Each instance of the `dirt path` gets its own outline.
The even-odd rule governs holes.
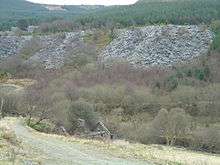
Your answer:
[[[23,142],[13,145],[16,151],[16,165],[151,165],[155,164],[172,165],[220,165],[220,155],[192,151],[182,148],[171,147],[159,145],[146,145],[135,143],[125,143],[125,141],[104,142],[96,140],[91,140],[47,134],[38,132],[28,127],[23,124],[24,118],[16,118],[8,117],[0,120],[0,129],[5,129],[10,131],[8,132],[17,136],[5,136],[13,138],[12,142],[16,139],[20,140]],[[4,141],[0,141],[0,165],[11,165],[11,161],[1,162],[1,153],[7,151],[11,148],[13,143],[6,142],[6,148],[1,148]],[[141,161],[146,160],[148,161]]]
[[[145,161],[135,160],[129,160],[115,157],[102,153],[97,150],[97,151],[92,150],[82,144],[73,143],[63,141],[60,139],[49,137],[50,136],[36,135],[39,133],[31,131],[28,127],[23,126],[20,122],[16,122],[16,125],[14,126],[14,130],[17,137],[21,138],[23,142],[31,148],[39,153],[42,157],[42,161],[41,161],[43,165],[151,165],[153,164]]]

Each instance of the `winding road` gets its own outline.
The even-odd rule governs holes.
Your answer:
[[[151,165],[153,164],[145,161],[144,161],[132,159],[132,160],[122,158],[114,157],[100,151],[96,150],[95,151],[90,148],[90,149],[84,145],[82,144],[74,143],[70,142],[66,142],[60,139],[54,138],[49,136],[45,136],[37,133],[37,132],[31,130],[19,122],[17,122],[14,127],[15,134],[22,140],[24,144],[28,145],[31,149],[40,153],[41,157],[43,158],[41,162],[44,165]]]

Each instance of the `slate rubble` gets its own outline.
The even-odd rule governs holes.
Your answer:
[[[115,39],[101,52],[100,57],[103,62],[113,59],[121,58],[127,60],[133,65],[140,67],[165,66],[171,66],[176,63],[189,61],[196,57],[200,56],[207,53],[213,38],[213,33],[209,30],[201,26],[188,26],[166,25],[164,26],[149,26],[131,29],[123,29],[118,31],[118,37]],[[83,37],[85,34],[84,30],[81,32],[71,32],[67,33],[38,36],[39,41],[43,47],[25,62],[30,63],[39,62],[43,64],[46,69],[54,69],[58,68],[64,64],[66,57],[71,50],[83,49],[78,45],[83,44]],[[24,46],[25,42],[29,42],[33,36],[8,36],[0,35],[0,60],[4,60],[8,57],[19,54],[19,50]]]
[[[210,45],[212,41],[213,35],[211,31],[201,26],[184,26],[168,25],[166,26],[149,26],[141,28],[137,28],[129,30],[125,29],[118,32],[118,37],[111,42],[105,49],[100,56],[103,62],[114,59],[113,60],[118,58],[125,59],[133,65],[140,67],[165,66],[170,66],[177,63],[191,60],[194,58],[207,53],[209,49]]]

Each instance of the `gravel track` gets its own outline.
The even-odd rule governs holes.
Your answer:
[[[14,127],[15,134],[22,140],[24,144],[28,145],[33,150],[38,152],[43,157],[42,162],[43,165],[151,165],[153,164],[145,161],[137,160],[134,159],[132,160],[110,156],[105,153],[101,153],[101,151],[89,149],[89,148],[82,144],[66,142],[59,139],[47,136],[37,136],[35,132],[30,131],[29,129],[18,122]]]

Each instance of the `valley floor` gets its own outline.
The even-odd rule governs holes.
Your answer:
[[[25,164],[29,163],[33,164],[58,165],[73,165],[71,164],[82,165],[86,164],[95,165],[102,165],[106,164],[111,165],[134,165],[171,164],[177,165],[181,164],[194,165],[216,165],[220,164],[220,155],[211,155],[203,153],[189,151],[182,149],[172,148],[164,146],[156,145],[147,146],[147,145],[136,144],[132,144],[121,141],[105,142],[94,140],[90,140],[82,139],[71,137],[67,137],[55,135],[51,135],[37,132],[23,125],[23,119],[11,118],[4,118],[0,123],[0,127],[2,128],[6,127],[13,131],[18,139],[21,141],[21,146],[18,152],[19,156],[16,158],[23,158],[19,160],[14,160],[16,164]],[[10,162],[0,161],[0,164],[10,164]]]

